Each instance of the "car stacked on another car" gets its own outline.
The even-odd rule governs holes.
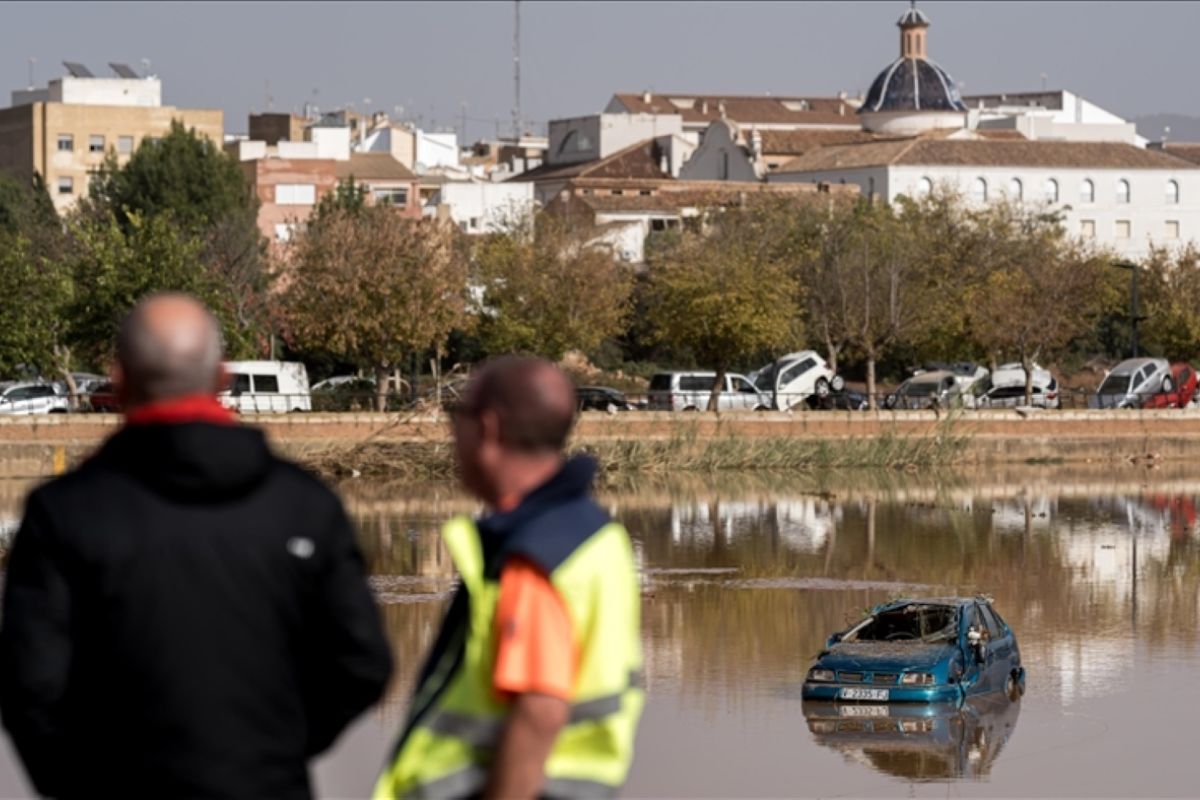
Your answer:
[[[1173,392],[1175,386],[1169,363],[1165,359],[1153,358],[1134,358],[1119,362],[1106,376],[1097,390],[1096,394],[1089,398],[1089,407],[1097,409],[1114,408],[1139,408],[1147,399],[1156,394]]]
[[[1193,404],[1196,400],[1197,392],[1200,387],[1196,371],[1190,364],[1183,362],[1177,362],[1170,365],[1170,376],[1171,388],[1163,390],[1144,399],[1141,407],[1146,409],[1185,408]]]
[[[770,398],[770,408],[785,411],[806,403],[811,407],[817,407],[812,401],[816,397],[822,400],[835,393],[841,393],[844,388],[843,378],[835,375],[823,358],[813,350],[805,350],[786,355],[750,374],[749,379],[762,394]]]

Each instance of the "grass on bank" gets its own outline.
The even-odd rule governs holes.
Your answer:
[[[613,475],[665,475],[676,473],[765,472],[791,472],[838,468],[870,468],[903,469],[951,464],[962,454],[967,438],[956,433],[948,419],[930,436],[902,436],[891,433],[840,439],[749,436],[732,433],[698,437],[692,430],[661,439],[631,438],[609,438],[575,442],[571,452],[588,454],[598,461],[603,472]],[[365,477],[398,480],[440,480],[454,477],[453,448],[446,442],[375,442],[315,453],[304,459],[319,473],[332,477]]]

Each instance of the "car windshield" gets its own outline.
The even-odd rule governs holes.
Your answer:
[[[766,393],[774,392],[775,363],[766,366],[757,371],[754,377],[754,385],[760,391]]]
[[[671,387],[671,376],[668,374],[657,374],[652,377],[649,388],[652,391],[669,391]]]
[[[957,624],[957,613],[955,608],[945,605],[912,604],[904,606],[892,608],[874,615],[846,636],[845,642],[885,641],[890,642],[915,641],[926,643],[952,641],[956,638]]]
[[[1130,375],[1126,374],[1110,374],[1103,382],[1098,390],[1098,394],[1124,394],[1128,392],[1130,381]]]

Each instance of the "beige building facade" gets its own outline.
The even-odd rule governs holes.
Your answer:
[[[121,94],[113,84],[128,84],[131,89],[145,89],[144,84],[158,79],[132,79],[70,78],[53,81],[49,90],[13,92],[13,106],[0,110],[0,169],[23,181],[32,179],[35,173],[42,176],[56,208],[61,213],[71,209],[87,192],[91,176],[101,167],[108,153],[114,153],[120,163],[126,161],[144,140],[163,137],[175,119],[221,147],[224,128],[223,111],[215,109],[183,109],[154,103],[158,92],[136,91]]]

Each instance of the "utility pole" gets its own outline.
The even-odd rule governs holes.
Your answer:
[[[514,27],[513,50],[513,78],[514,84],[513,125],[512,134],[515,141],[519,141],[521,136],[521,102],[520,79],[520,0],[514,0]]]
[[[28,58],[28,88],[31,92],[34,88],[34,68],[37,61],[36,57],[32,56]]]

